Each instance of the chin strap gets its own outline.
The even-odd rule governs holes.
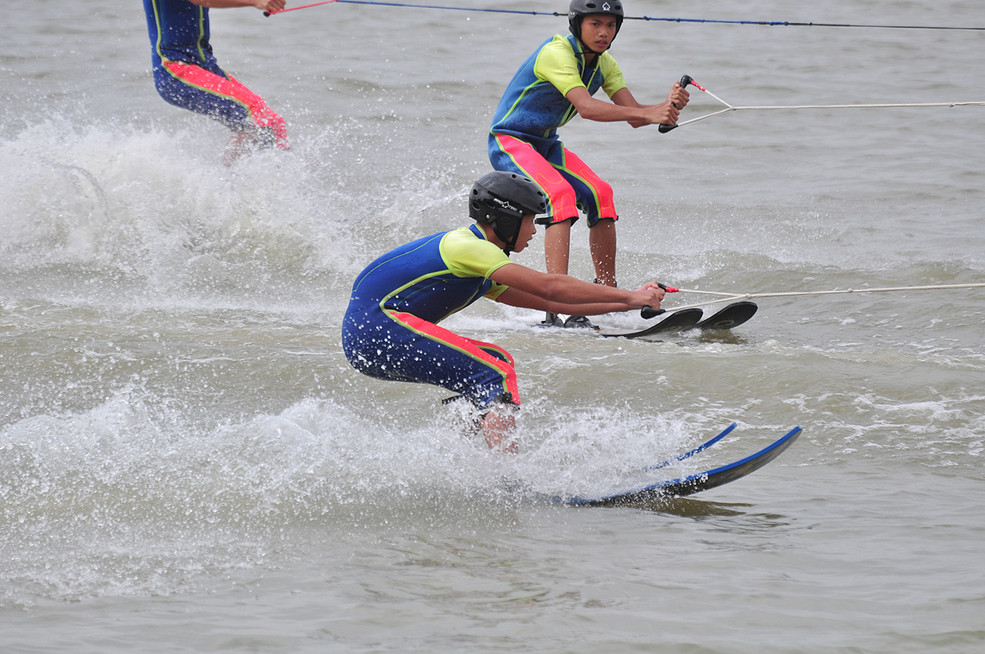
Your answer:
[[[581,46],[581,51],[577,54],[584,59],[586,59],[586,53],[590,53],[595,56],[594,61],[590,64],[586,61],[585,64],[594,68],[598,63],[599,57],[604,53],[596,52],[585,43],[580,37],[576,37],[576,39]]]
[[[502,251],[508,256],[514,250],[522,225],[522,218],[517,222],[515,230],[509,238],[505,237],[500,231],[500,223],[498,219],[493,226],[493,230],[497,237],[504,242],[505,246]]]

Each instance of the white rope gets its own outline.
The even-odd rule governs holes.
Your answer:
[[[966,101],[964,102],[915,103],[893,103],[871,104],[842,104],[820,105],[773,105],[749,106],[731,107],[731,110],[764,110],[787,109],[832,109],[855,108],[890,108],[913,107],[944,107],[967,106],[973,105],[977,106],[981,106],[985,105],[985,101]]]
[[[819,291],[801,291],[754,293],[727,293],[686,289],[677,289],[681,293],[696,293],[723,296],[716,299],[688,305],[667,308],[667,312],[739,300],[748,300],[757,298],[844,294],[885,292],[938,290],[976,288],[985,288],[985,283],[968,283],[962,284],[916,286],[850,289],[842,289]]]
[[[678,122],[676,126],[679,127],[725,113],[743,110],[788,110],[811,109],[848,109],[871,108],[913,108],[942,107],[975,106],[985,106],[985,101],[938,102],[932,103],[889,103],[867,104],[839,104],[817,105],[767,105],[735,106],[731,105],[713,93],[701,87],[697,87],[725,106],[725,108],[684,121]]]

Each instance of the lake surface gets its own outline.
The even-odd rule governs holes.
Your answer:
[[[338,332],[353,278],[375,256],[411,238],[467,224],[466,191],[488,168],[484,141],[493,108],[515,68],[546,38],[567,28],[560,17],[336,3],[268,18],[253,9],[212,10],[212,40],[220,63],[286,117],[293,148],[221,163],[228,133],[216,123],[165,104],[154,92],[144,17],[137,3],[35,1],[7,14],[0,58],[0,637],[3,652],[825,652],[974,652],[985,646],[985,288],[822,295],[819,291],[985,283],[985,106],[736,111],[662,133],[576,119],[561,131],[566,144],[614,186],[620,215],[618,277],[624,287],[655,279],[683,288],[742,294],[813,292],[760,299],[757,317],[728,334],[687,334],[646,343],[534,328],[541,315],[486,302],[446,321],[453,330],[506,347],[516,357],[522,402],[518,457],[496,456],[462,433],[442,389],[363,378],[344,361]],[[985,100],[985,35],[980,31],[809,27],[627,21],[612,50],[638,100],[657,103],[684,73],[733,106],[952,103]],[[985,26],[979,2],[839,1],[817,5],[771,2],[674,4],[633,0],[628,15],[891,25]],[[694,447],[734,421],[738,429],[705,453],[654,475],[681,476],[743,458],[799,424],[804,434],[781,458],[748,478],[693,497],[624,508],[569,508],[538,497],[603,492],[639,469]],[[592,278],[584,222],[573,229],[572,274]],[[458,7],[554,11],[564,4],[465,1]],[[692,87],[685,119],[719,109],[721,104]],[[639,327],[645,321],[630,314],[597,318],[608,327]],[[539,235],[518,262],[544,269]],[[667,308],[708,298],[669,296]]]

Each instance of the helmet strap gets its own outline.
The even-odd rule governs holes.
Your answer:
[[[499,217],[493,225],[493,230],[496,235],[505,245],[503,251],[508,254],[514,250],[522,224],[522,219]],[[511,233],[503,233],[508,231],[507,223],[511,223],[514,227]]]
[[[598,57],[601,53],[596,52],[589,47],[582,39],[582,32],[584,16],[578,16],[575,23],[576,31],[574,35],[580,45],[582,50],[581,54],[583,58],[590,54]]]

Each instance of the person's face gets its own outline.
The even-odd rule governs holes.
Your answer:
[[[615,36],[617,27],[617,22],[616,18],[610,15],[602,14],[592,14],[585,17],[582,22],[581,35],[581,40],[595,52],[603,52],[609,48]]]
[[[524,215],[513,251],[520,252],[525,249],[536,232],[536,227],[533,214]]]

